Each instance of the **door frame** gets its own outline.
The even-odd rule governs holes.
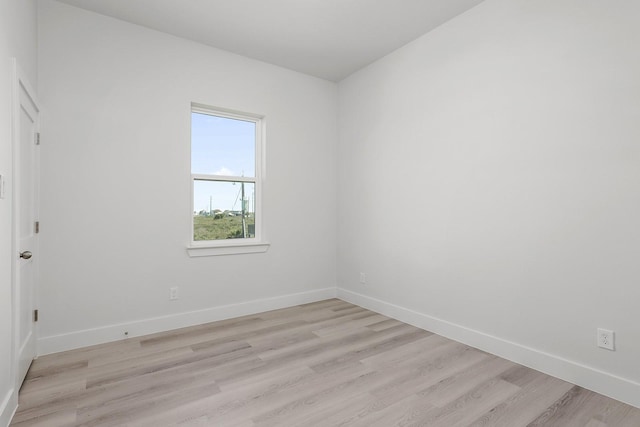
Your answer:
[[[12,370],[11,375],[14,379],[16,394],[22,384],[22,379],[18,379],[19,347],[19,329],[21,312],[18,299],[19,291],[19,276],[18,272],[20,260],[18,254],[20,249],[19,238],[18,198],[20,182],[20,160],[18,155],[20,151],[20,110],[21,106],[20,97],[20,90],[24,90],[38,113],[42,111],[35,92],[15,58],[11,58],[12,78],[12,105],[11,134],[12,144],[11,201],[12,205],[11,214],[12,218],[11,235],[12,260],[11,269],[12,297],[12,327],[13,331],[12,344]],[[34,166],[36,182],[35,187],[36,213],[39,214],[39,155],[35,155]],[[34,266],[34,281],[33,298],[34,310],[38,303],[39,264],[37,261]],[[38,354],[38,332],[37,323],[34,321],[33,328],[35,347],[35,358]],[[39,115],[35,122],[36,133],[39,132]]]

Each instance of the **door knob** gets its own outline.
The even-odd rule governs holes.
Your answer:
[[[22,258],[26,260],[30,259],[32,256],[32,252],[28,251],[25,251],[20,253],[20,258]]]

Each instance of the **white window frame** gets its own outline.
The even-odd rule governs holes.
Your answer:
[[[189,122],[191,127],[192,113],[197,113],[238,120],[255,122],[255,177],[231,176],[207,174],[192,174],[190,164],[190,201],[189,212],[190,222],[188,253],[190,257],[255,253],[264,252],[270,247],[265,239],[262,203],[263,196],[264,164],[265,117],[261,115],[208,106],[203,104],[192,103],[189,113]],[[255,187],[255,236],[250,238],[198,241],[193,240],[194,228],[193,201],[194,195],[194,183],[197,180],[224,182],[240,182],[253,183]],[[191,160],[191,133],[190,138],[189,149]]]

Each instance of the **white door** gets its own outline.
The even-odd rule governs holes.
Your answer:
[[[35,303],[35,288],[37,279],[38,247],[36,224],[38,212],[38,142],[38,108],[31,88],[15,65],[14,109],[14,227],[15,256],[14,275],[14,296],[17,370],[16,374],[17,386],[21,385],[32,361],[36,355],[34,315]]]

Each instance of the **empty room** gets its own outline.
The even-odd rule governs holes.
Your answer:
[[[640,427],[640,1],[619,0],[0,0],[0,426],[301,426],[483,426]]]

